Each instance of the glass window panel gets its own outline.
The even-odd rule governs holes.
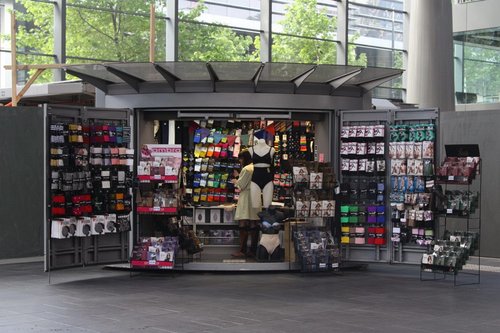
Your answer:
[[[54,22],[54,5],[51,3],[47,3],[29,0],[26,0],[16,3],[16,19],[18,28],[17,37],[17,50],[30,53],[54,54],[53,44]],[[44,58],[25,57],[25,61],[39,61]],[[52,63],[51,59],[48,63]]]
[[[240,29],[258,31],[260,28],[260,1],[253,0],[251,1],[238,1],[220,0],[210,1],[188,0],[180,0],[179,5],[180,19],[209,23],[214,23]]]
[[[353,0],[349,2],[351,3],[349,4],[363,4],[373,6],[397,10],[403,10],[404,8],[404,0]]]
[[[153,64],[149,62],[145,63],[137,63],[115,64],[110,65],[119,70],[141,79],[145,81],[165,81],[164,77],[155,69]]]
[[[351,73],[356,72],[361,68],[359,67],[348,66],[338,65],[319,65],[318,67],[311,75],[307,77],[305,81],[308,82],[324,83]]]
[[[182,80],[210,80],[210,76],[205,62],[163,62],[158,64],[169,72],[177,77]]]
[[[395,89],[383,87],[378,87],[372,90],[372,97],[375,98],[379,98],[397,100],[403,100],[403,90],[401,89]]]
[[[68,4],[67,11],[67,56],[74,56],[92,58],[109,59],[115,61],[149,61],[149,7],[145,2],[128,0],[116,2],[105,10],[77,7]],[[162,38],[165,34],[157,26],[158,37]],[[143,15],[132,15],[127,12],[137,12]],[[158,44],[164,46],[164,41]]]
[[[403,69],[403,51],[376,48],[368,47],[360,45],[355,45],[355,51],[358,56],[362,54],[366,55],[367,62],[367,66],[373,67],[396,68]],[[358,63],[351,61],[348,63],[351,65],[355,65]]]
[[[211,65],[220,80],[250,80],[254,77],[261,65],[261,62],[210,62]]]
[[[498,103],[500,100],[500,43],[498,42],[499,28],[493,29],[476,30],[458,34],[454,36],[455,80],[455,85],[458,103]]]
[[[404,13],[388,9],[362,6],[353,4],[349,6],[349,21],[348,28],[350,40],[359,44],[381,47],[403,49],[403,27]]]
[[[304,73],[313,68],[313,65],[298,64],[286,63],[276,63],[266,63],[262,71],[260,78],[261,81],[290,81],[300,75]]]
[[[181,21],[179,24],[179,60],[184,61],[250,61],[259,59],[259,53],[254,44],[254,40],[255,34],[247,32],[236,31],[230,28],[197,23],[185,22]]]
[[[120,83],[124,82],[123,80],[108,71],[103,65],[97,64],[86,64],[84,65],[75,65],[70,67],[71,70],[94,77],[100,79],[115,83]]]
[[[296,0],[287,0],[283,1],[273,1],[272,6],[273,15],[272,16],[272,31],[279,33],[287,34],[302,37],[308,37],[332,40],[336,40],[337,22],[337,5],[335,1]]]
[[[477,103],[498,103],[500,100],[500,72],[499,51],[493,51],[497,53],[497,62],[490,62],[484,59],[478,60],[467,58],[467,55],[478,51],[476,47],[474,51],[470,50],[468,53],[466,46],[466,57],[464,60],[464,92],[471,94],[475,94]],[[478,53],[487,53],[488,50],[483,50]],[[474,57],[480,57],[476,53]]]
[[[51,64],[55,63],[55,56],[46,56],[30,54],[21,54],[17,53],[16,59],[18,64]],[[22,70],[18,71],[18,83],[21,84],[26,83],[29,79],[36,71],[35,68],[31,70]],[[37,79],[34,83],[45,83],[54,81],[53,80],[52,70],[45,70]]]
[[[315,39],[288,36],[277,34],[273,34],[272,55],[272,61],[277,62],[307,63],[312,64],[336,64],[336,42],[319,40]]]

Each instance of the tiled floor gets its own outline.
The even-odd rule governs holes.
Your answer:
[[[142,274],[131,276],[128,272],[107,270],[97,267],[79,268],[52,272],[50,285],[40,263],[0,265],[0,332],[193,332],[416,332],[500,332],[500,273],[482,272],[481,284],[455,287],[452,280],[420,282],[418,268],[414,266],[377,264],[370,264],[367,270],[345,272],[339,275],[308,275],[299,273],[233,274],[186,273],[180,274]]]

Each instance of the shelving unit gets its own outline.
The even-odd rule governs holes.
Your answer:
[[[419,263],[422,255],[428,251],[436,232],[435,213],[433,205],[433,191],[435,184],[435,166],[438,159],[439,113],[437,109],[428,110],[393,110],[393,120],[390,126],[389,156],[391,165],[390,171],[391,183],[390,199],[392,227],[391,231],[392,253],[391,258],[393,263]]]
[[[131,131],[129,124],[131,110],[121,109],[112,110],[74,107],[52,107],[45,108],[47,133],[46,142],[46,171],[46,221],[45,225],[46,245],[46,255],[45,266],[46,270],[75,266],[119,262],[126,262],[128,254],[130,224],[130,213],[132,209],[131,189],[133,180],[131,168],[134,152],[129,148]]]
[[[285,230],[290,229],[294,243],[293,253],[289,259],[297,262],[302,272],[338,271],[341,264],[338,230],[335,225],[335,212],[336,208],[335,191],[337,184],[334,171],[330,163],[303,162],[293,166],[295,213],[295,218]],[[285,250],[290,254],[291,249]]]
[[[437,233],[441,239],[433,243],[433,247],[428,253],[423,255],[420,273],[421,281],[430,280],[445,279],[448,274],[453,276],[454,285],[479,284],[481,267],[480,241],[481,233],[481,162],[478,145],[445,145],[447,158],[437,173],[437,183],[442,189],[439,196],[440,201]],[[461,281],[457,280],[459,275],[472,276],[474,280]],[[466,163],[459,166],[446,166],[451,162]],[[426,273],[433,273],[432,279],[426,278]],[[437,278],[436,273],[441,273]]]
[[[179,178],[182,156],[180,145],[168,145],[146,144],[141,147],[140,159],[137,165],[137,181],[135,209],[136,225],[134,231],[134,247],[130,261],[130,267],[134,269],[173,269],[177,265],[182,266],[183,260],[176,261],[179,247],[179,239],[175,231],[170,231],[171,226],[179,227],[177,219],[180,205]]]
[[[387,213],[389,209],[387,197],[388,189],[390,184],[388,174],[389,163],[386,152],[388,144],[388,126],[391,121],[391,111],[372,110],[370,111],[342,111],[338,112],[339,122],[339,132],[338,145],[340,173],[340,220],[342,236],[341,241],[342,257],[344,261],[383,262],[389,262],[391,254],[387,238],[388,230],[390,223]]]

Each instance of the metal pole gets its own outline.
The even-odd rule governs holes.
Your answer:
[[[155,7],[154,3],[151,3],[150,6],[150,43],[149,58],[150,62],[154,62],[155,60]]]
[[[59,64],[66,64],[66,0],[58,0],[54,2],[54,53],[56,56],[55,62]],[[65,71],[61,68],[52,70],[53,80],[56,81],[65,81]]]
[[[12,68],[11,73],[11,86],[12,104],[13,108],[17,106],[17,66],[16,55],[17,57],[16,50],[16,21],[14,9],[11,13],[11,64]]]

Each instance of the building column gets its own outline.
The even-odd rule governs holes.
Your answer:
[[[261,28],[260,39],[260,61],[265,63],[272,61],[272,0],[261,0],[260,17],[260,24]]]
[[[342,0],[337,2],[337,38],[338,42],[336,43],[337,55],[336,63],[340,65],[348,65],[348,4],[348,0]]]
[[[178,46],[179,48],[178,39],[178,0],[174,0],[170,1],[167,1],[167,9],[166,32],[166,61],[178,61]]]
[[[450,0],[414,0],[411,2],[409,31],[408,62],[407,89],[407,103],[418,104],[420,108],[431,107],[438,107],[442,111],[455,111],[453,60],[452,8]]]
[[[66,63],[66,0],[56,0],[54,3],[54,53],[56,57],[55,62],[59,64],[63,64]],[[63,69],[53,69],[53,81],[61,81],[65,80],[65,73]]]

